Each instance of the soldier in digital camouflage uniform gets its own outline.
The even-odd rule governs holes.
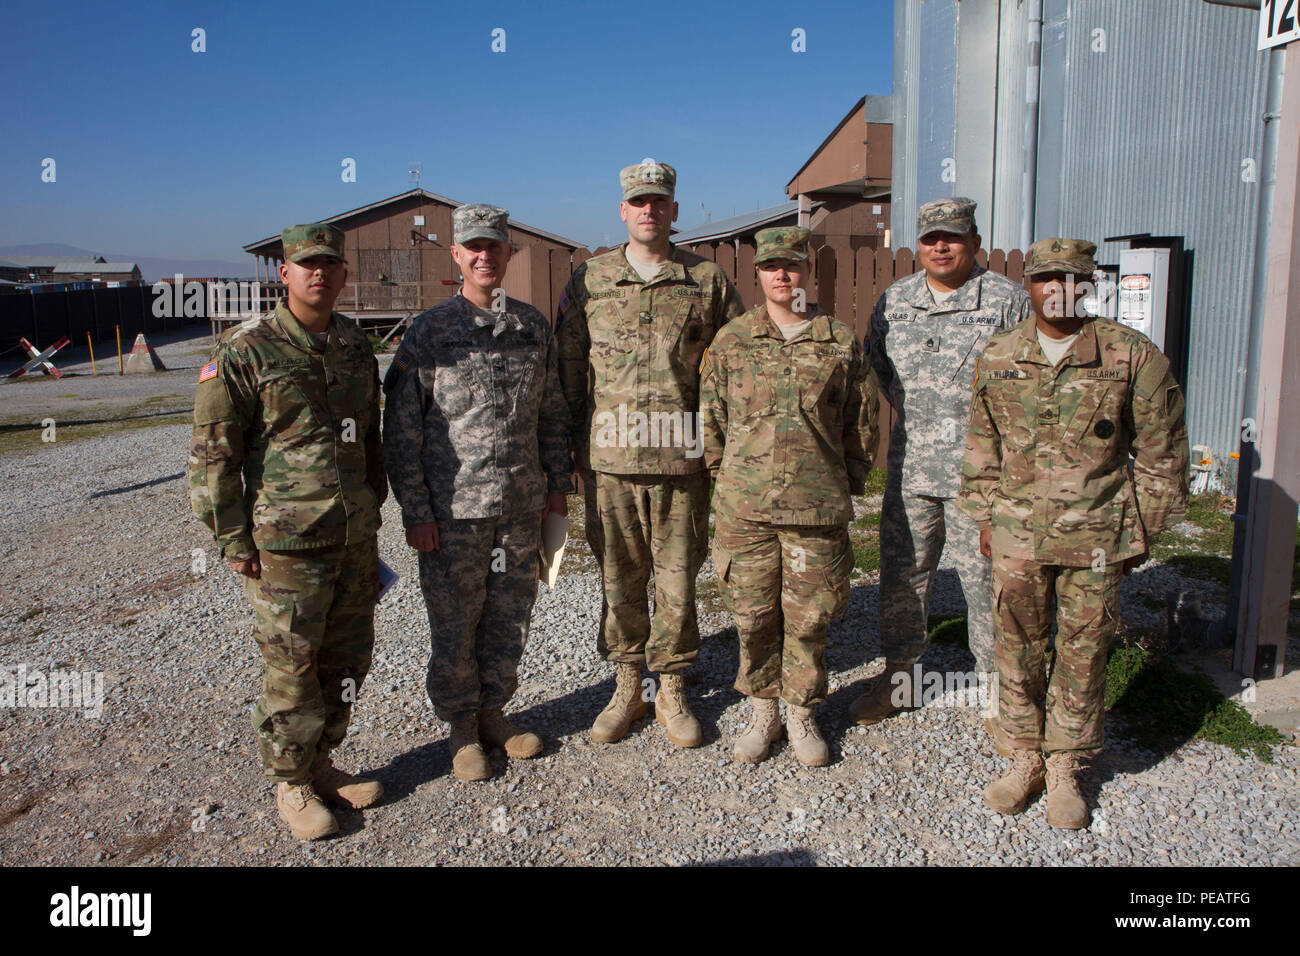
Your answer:
[[[369,669],[374,638],[373,613],[379,589],[377,539],[380,506],[387,494],[380,441],[377,364],[365,336],[353,321],[331,310],[347,278],[342,233],[327,224],[292,226],[281,233],[285,255],[279,274],[288,291],[273,313],[247,321],[222,336],[212,361],[199,372],[189,476],[192,511],[212,530],[225,558],[240,575],[255,612],[255,635],[264,657],[263,694],[252,715],[266,775],[277,784],[277,809],[296,837],[311,840],[337,831],[337,821],[319,798],[360,809],[383,795],[380,783],[350,776],[333,766],[329,752],[344,741],[352,704]]]
[[[962,444],[969,418],[970,384],[975,359],[994,333],[1017,324],[1031,313],[1025,289],[979,266],[975,259],[981,243],[974,221],[975,202],[964,197],[927,202],[917,211],[919,271],[892,284],[878,300],[870,320],[868,358],[897,417],[890,434],[885,491],[881,515],[880,633],[887,667],[879,680],[850,706],[852,720],[871,724],[906,706],[919,705],[920,687],[912,687],[913,666],[927,650],[930,589],[942,555],[956,568],[967,605],[968,643],[981,674],[993,671],[993,643],[990,598],[990,562],[978,552],[976,528],[956,506]]]
[[[985,791],[985,803],[1002,813],[1018,813],[1046,783],[1048,823],[1065,829],[1087,826],[1090,814],[1076,782],[1083,761],[1102,747],[1107,652],[1117,628],[1121,577],[1145,561],[1152,537],[1187,508],[1189,455],[1182,394],[1166,358],[1146,336],[1112,320],[1088,318],[1078,304],[1094,270],[1094,244],[1073,238],[1035,241],[1026,255],[1025,274],[1035,315],[992,339],[978,360],[960,502],[979,527],[981,549],[992,558],[1000,718],[996,732],[1013,751],[1010,771]],[[1053,621],[1053,599],[1057,629],[1050,679],[1043,661]]]
[[[754,261],[765,302],[724,326],[705,353],[701,382],[701,429],[706,467],[716,477],[713,557],[720,584],[739,631],[740,659],[735,688],[751,698],[751,722],[734,747],[736,760],[761,762],[781,732],[778,697],[787,701],[786,727],[796,758],[806,766],[828,764],[828,748],[816,724],[813,708],[825,699],[828,681],[824,658],[829,625],[847,607],[854,557],[847,529],[854,513],[850,495],[861,494],[877,447],[878,383],[851,328],[806,304],[804,289],[809,277],[809,229],[774,228],[758,231]]]
[[[505,296],[502,288],[511,252],[506,209],[476,203],[455,210],[453,255],[465,278],[460,293],[416,317],[385,378],[384,442],[390,482],[402,512],[408,542],[419,551],[420,577],[432,634],[427,689],[437,717],[450,723],[454,775],[463,780],[485,780],[492,772],[483,746],[503,748],[509,758],[531,758],[544,748],[539,736],[508,723],[502,711],[514,693],[537,589],[539,537],[545,512],[567,515],[566,494],[572,490],[568,411],[559,386],[555,338],[545,317],[530,304]]]
[[[578,267],[567,285],[559,309],[560,377],[572,419],[575,458],[583,477],[586,510],[585,533],[602,574],[603,600],[597,652],[617,665],[616,692],[592,726],[592,740],[615,743],[649,707],[641,698],[641,661],[663,681],[655,698],[655,714],[673,744],[683,747],[699,746],[702,733],[685,697],[682,672],[696,660],[700,641],[695,608],[696,579],[707,549],[708,477],[702,464],[698,430],[699,363],[704,350],[723,323],[743,311],[735,290],[716,264],[669,243],[670,225],[677,215],[674,168],[649,160],[622,170],[620,214],[628,229],[629,242]],[[645,589],[654,572],[654,618],[651,622]]]

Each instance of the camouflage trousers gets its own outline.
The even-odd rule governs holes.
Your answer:
[[[942,554],[956,567],[967,606],[968,643],[978,670],[989,674],[994,668],[993,631],[991,600],[991,561],[979,553],[978,526],[958,507],[955,499],[906,494],[893,479],[887,483],[882,506],[880,528],[881,577],[880,584],[880,628],[883,652],[887,660],[909,663],[919,660],[927,648],[930,589]]]
[[[541,513],[531,510],[517,514],[481,519],[442,520],[438,522],[439,550],[419,553],[420,582],[429,617],[431,650],[425,686],[437,717],[452,724],[486,709],[504,708],[517,688],[517,669],[524,650],[537,591]]]
[[[602,575],[603,597],[597,652],[609,661],[646,661],[650,671],[667,673],[683,670],[696,661],[700,641],[695,603],[696,579],[704,560],[708,538],[709,479],[706,473],[675,476],[632,476],[588,472],[582,475],[586,507],[585,534]],[[654,614],[652,623],[647,601],[647,586],[654,571]]]
[[[739,636],[739,665],[735,688],[745,695],[762,698],[782,697],[790,704],[810,706],[824,701],[827,691],[827,674],[824,659],[829,624],[847,608],[854,558],[846,526],[776,526],[717,514],[712,553],[724,599],[736,623]]]
[[[1109,565],[1103,570],[1046,565],[1018,559],[999,558],[993,570],[1000,736],[1013,749],[1040,749],[1046,753],[1065,751],[1096,752],[1102,746],[1105,703],[1105,678],[1107,654],[1117,628],[1122,562]],[[1057,632],[1050,679],[1043,664],[1051,629],[1053,597],[1056,605]]]
[[[267,778],[277,782],[301,783],[309,779],[318,751],[326,752],[340,745],[346,734],[352,708],[370,666],[374,639],[373,616],[379,588],[377,539],[373,536],[358,544],[294,551],[260,551],[261,579],[243,578],[244,586],[255,612],[255,636],[264,658],[262,697],[251,714]]]

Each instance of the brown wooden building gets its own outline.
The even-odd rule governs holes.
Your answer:
[[[453,234],[452,212],[463,204],[419,188],[320,220],[343,231],[349,278],[336,307],[349,313],[402,313],[422,311],[454,295],[461,284],[461,274],[450,254]],[[573,252],[583,248],[581,244],[513,220],[509,222],[509,236],[515,250],[504,286],[507,294],[533,303],[545,312],[552,307],[551,272],[571,274]],[[269,285],[278,282],[277,268],[284,255],[278,234],[242,247],[254,256],[257,279]]]
[[[809,158],[786,186],[786,195],[800,204],[799,223],[813,230],[813,246],[842,245],[852,248],[889,248],[892,136],[889,97],[863,96],[853,107]]]

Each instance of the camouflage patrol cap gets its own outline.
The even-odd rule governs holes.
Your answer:
[[[775,227],[758,231],[755,236],[756,246],[754,261],[756,265],[769,260],[784,259],[797,262],[806,261],[810,258],[809,243],[812,234],[810,230],[802,227]]]
[[[963,197],[951,197],[953,198],[933,200],[924,204],[918,209],[917,220],[917,236],[921,237],[933,232],[942,232],[960,235],[968,234],[975,228],[974,215],[976,204],[974,200]]]
[[[624,201],[643,195],[661,195],[672,198],[675,192],[676,172],[674,168],[666,164],[658,163],[651,159],[645,159],[641,163],[621,169],[620,180]]]
[[[1096,245],[1086,240],[1064,238],[1051,238],[1035,241],[1025,255],[1023,275],[1027,277],[1034,275],[1052,273],[1063,273],[1073,275],[1092,274],[1096,267],[1094,257]]]
[[[507,230],[508,210],[486,204],[467,204],[456,209],[453,214],[454,243],[463,244],[475,238],[483,238],[509,243]]]
[[[335,227],[322,223],[315,223],[291,226],[282,231],[281,236],[285,261],[298,262],[314,256],[326,256],[342,261],[346,261],[343,251],[344,245],[344,234]]]

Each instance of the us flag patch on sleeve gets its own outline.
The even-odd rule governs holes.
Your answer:
[[[201,368],[198,382],[202,383],[217,376],[218,361],[214,360]]]

